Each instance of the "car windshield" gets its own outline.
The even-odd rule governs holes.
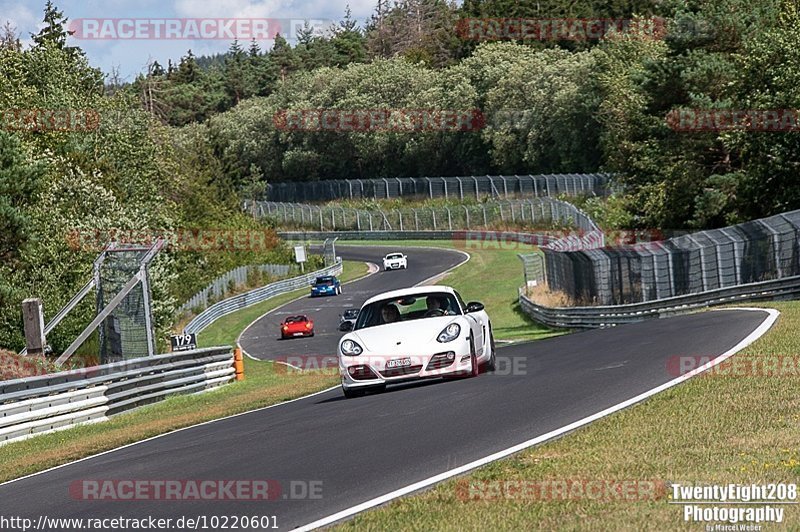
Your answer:
[[[334,280],[331,278],[317,278],[316,281],[316,285],[319,286],[331,286],[334,284]]]
[[[354,328],[356,330],[397,322],[449,315],[460,315],[461,311],[457,299],[453,294],[446,292],[434,292],[399,297],[376,301],[365,306],[360,310],[356,324]]]
[[[289,317],[286,319],[286,323],[291,323],[304,322],[308,319],[304,316],[291,316],[293,317]]]
[[[386,256],[386,258],[390,260],[393,259],[398,259],[402,258],[402,254],[391,254]]]

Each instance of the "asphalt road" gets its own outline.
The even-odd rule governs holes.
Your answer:
[[[364,247],[337,246],[337,254],[348,260],[368,262],[382,266],[382,259],[389,251],[400,251],[408,256],[409,266],[407,270],[383,271],[342,286],[342,295],[312,298],[308,296],[279,308],[256,321],[242,333],[239,343],[246,353],[255,358],[267,360],[280,359],[288,355],[335,355],[337,342],[343,333],[338,331],[339,317],[346,308],[358,308],[370,297],[379,293],[415,285],[464,262],[468,258],[462,253],[446,249],[406,248],[391,248],[378,246]],[[280,324],[288,315],[307,314],[315,323],[315,336],[280,340]]]
[[[549,432],[603,410],[674,379],[674,357],[705,355],[714,357],[737,345],[768,317],[763,311],[722,310],[587,332],[499,348],[499,371],[467,380],[426,382],[390,387],[388,392],[345,401],[339,388],[282,405],[191,428],[0,486],[0,516],[19,516],[37,520],[42,516],[67,518],[156,517],[177,519],[183,516],[274,516],[279,529],[295,528]],[[83,500],[70,496],[70,485],[85,479],[204,480],[272,479],[282,487],[281,495],[274,501],[245,501]],[[291,487],[313,486],[318,497],[291,497]],[[361,282],[374,283],[379,274]]]

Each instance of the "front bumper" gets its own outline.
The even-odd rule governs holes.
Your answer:
[[[438,344],[415,354],[396,353],[391,355],[377,355],[366,352],[354,357],[339,355],[339,369],[342,385],[346,388],[367,387],[391,383],[461,374],[465,374],[471,370],[469,343],[463,337],[447,344]],[[389,361],[410,359],[410,364],[396,367],[389,367]],[[448,361],[447,353],[452,353],[452,362]]]
[[[400,262],[397,262],[393,263],[384,263],[384,268],[385,270],[394,269],[400,269],[406,266],[405,265],[405,264]]]

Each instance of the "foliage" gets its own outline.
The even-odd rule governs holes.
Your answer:
[[[144,237],[197,228],[252,230],[273,234],[241,211],[235,185],[219,179],[219,164],[195,125],[177,131],[162,125],[142,108],[137,98],[123,90],[106,96],[101,72],[91,67],[81,50],[66,47],[65,17],[48,3],[43,30],[28,50],[13,46],[0,48],[0,109],[89,110],[101,117],[96,129],[80,130],[31,129],[0,131],[0,309],[0,345],[18,350],[23,347],[20,302],[27,297],[40,297],[44,301],[46,317],[52,317],[92,275],[92,264],[104,240],[94,242],[94,235],[133,230]],[[173,323],[175,307],[217,275],[242,264],[289,261],[289,249],[282,245],[274,249],[246,249],[232,253],[169,249],[158,257],[151,269],[157,330],[162,337]],[[62,350],[93,317],[93,298],[89,297],[48,338],[56,353]],[[199,73],[188,59],[175,74],[190,80]]]

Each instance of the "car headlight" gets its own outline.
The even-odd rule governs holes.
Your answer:
[[[341,345],[342,354],[349,356],[356,356],[360,355],[363,351],[362,347],[354,341],[350,340],[345,340]]]
[[[460,325],[456,323],[450,323],[445,329],[441,331],[436,340],[441,343],[446,343],[455,340],[459,336],[461,329]]]

